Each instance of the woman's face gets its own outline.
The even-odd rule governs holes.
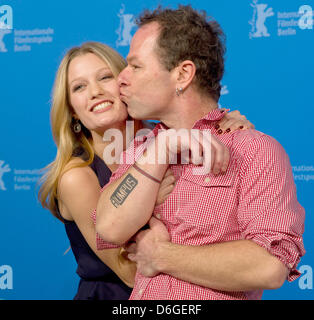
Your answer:
[[[109,66],[101,59],[92,52],[76,57],[70,62],[68,70],[68,90],[71,104],[76,115],[87,129],[95,131],[104,131],[109,128],[118,127],[126,120],[128,115],[126,107],[121,101],[119,97],[119,87],[115,78]]]

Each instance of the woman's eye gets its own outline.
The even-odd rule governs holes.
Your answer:
[[[113,75],[104,75],[104,76],[99,79],[101,80],[105,80],[114,78],[113,77]]]
[[[83,85],[77,85],[73,87],[73,92],[79,91],[79,90],[83,88]]]

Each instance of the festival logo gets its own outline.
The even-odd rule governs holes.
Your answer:
[[[270,35],[267,28],[265,24],[267,18],[274,16],[273,8],[269,7],[269,9],[267,4],[260,4],[259,5],[258,0],[254,0],[251,4],[254,10],[253,13],[253,17],[251,21],[249,23],[251,24],[252,28],[250,34],[250,38],[252,38],[269,37]]]
[[[123,3],[122,6],[119,12],[118,16],[120,20],[120,24],[118,30],[117,28],[116,32],[119,36],[116,42],[116,47],[123,46],[127,46],[131,43],[132,35],[131,33],[133,29],[136,25],[134,21],[135,21],[134,15],[133,14],[125,13],[125,6]]]
[[[0,266],[0,290],[8,290],[6,289],[12,290],[13,288],[13,270],[11,266],[7,265],[4,265]]]
[[[300,182],[313,182],[314,180],[314,166],[312,165],[298,165],[292,167],[293,171],[294,180]]]
[[[4,165],[5,162],[2,160],[0,160],[0,190],[1,190],[5,191],[6,189],[4,182],[2,178],[5,172],[6,173],[11,171],[11,170],[8,164]]]
[[[304,5],[299,8],[299,13],[301,16],[298,23],[299,28],[303,30],[308,29],[313,29],[313,11],[311,6],[307,5]]]
[[[6,52],[8,51],[5,44],[4,39],[4,37],[12,32],[11,30],[6,29],[2,29],[0,25],[0,52]]]
[[[258,38],[262,38],[269,37],[276,33],[279,37],[288,36],[292,36],[297,34],[301,30],[313,30],[313,11],[311,6],[307,5],[300,6],[297,10],[293,11],[277,10],[276,14],[273,9],[266,4],[262,3],[258,3],[259,0],[252,0],[254,1],[250,4],[253,9],[253,14],[252,18],[249,22],[251,29],[249,33],[249,39]],[[267,19],[273,16],[276,20],[274,24],[268,25],[268,27],[271,27],[273,32],[270,33],[267,28]]]
[[[229,93],[229,91],[227,85],[222,85],[221,88],[221,93],[220,91],[221,96],[224,95],[228,95]]]
[[[8,190],[4,183],[3,177],[4,173],[12,172],[11,177],[9,182],[10,186],[9,189],[11,189],[13,184],[13,191],[28,191],[33,190],[38,181],[43,173],[41,169],[20,169],[12,168],[2,160],[0,160],[0,190],[4,191]]]
[[[7,5],[3,5],[1,6],[0,7],[0,29],[13,29],[13,11],[11,6]]]
[[[11,33],[12,33],[13,23],[13,11],[11,7],[7,5],[4,5],[0,6],[0,52],[6,52],[8,51],[5,44],[4,39],[5,36]]]
[[[12,48],[8,47],[4,40],[5,36],[6,36],[12,33],[14,46],[13,47],[13,51],[16,52],[31,51],[35,45],[40,45],[44,43],[49,43],[53,42],[54,29],[50,28],[46,28],[42,29],[37,28],[29,30],[17,29],[13,29],[13,8],[7,5],[2,5],[0,8],[0,52],[4,53],[12,50]]]
[[[299,273],[300,271],[302,275],[299,279],[298,283],[301,290],[313,290],[313,270],[311,266],[309,265],[302,265],[299,269]]]

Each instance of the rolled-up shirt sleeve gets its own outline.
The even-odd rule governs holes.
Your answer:
[[[119,248],[120,246],[104,241],[96,231],[96,244],[97,250],[102,250],[106,249]],[[91,214],[91,218],[93,221],[94,225],[96,225],[96,210],[95,208]]]
[[[298,202],[296,192],[296,187],[293,178],[292,170],[288,156],[280,144],[274,139],[266,135],[262,135],[249,142],[246,152],[242,159],[240,174],[241,180],[239,192],[239,223],[243,239],[251,240],[265,249],[270,253],[278,258],[290,271],[287,281],[294,281],[300,274],[297,268],[300,259],[305,253],[302,236],[304,229],[304,225],[305,213],[303,208]]]

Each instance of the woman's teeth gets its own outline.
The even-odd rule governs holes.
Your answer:
[[[106,102],[102,103],[98,105],[93,108],[93,111],[98,111],[106,108],[112,105],[112,103],[110,102]]]

